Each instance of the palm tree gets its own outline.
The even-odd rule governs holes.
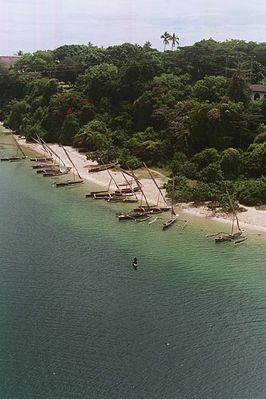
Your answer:
[[[178,38],[174,32],[172,35],[172,36],[169,37],[169,39],[172,43],[172,50],[174,49],[176,45],[179,45],[179,36]]]
[[[164,52],[166,47],[168,44],[169,46],[169,41],[171,37],[171,35],[167,32],[166,32],[159,38],[163,39],[164,48]]]

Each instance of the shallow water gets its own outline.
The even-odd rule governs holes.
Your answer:
[[[204,235],[227,228],[204,220],[192,219],[183,232],[175,226],[164,233],[161,228],[162,219],[153,224],[117,221],[116,216],[122,205],[86,199],[83,194],[91,187],[57,189],[51,185],[52,180],[37,176],[27,162],[0,163],[0,399],[73,399],[79,398],[112,399],[123,398],[180,399],[246,398],[266,399],[266,291],[265,236],[250,232],[248,241],[240,246],[224,244],[216,245]],[[141,261],[137,271],[131,267],[131,259],[136,255]]]

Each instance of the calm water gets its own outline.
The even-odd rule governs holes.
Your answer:
[[[122,207],[85,199],[84,194],[91,187],[57,189],[51,185],[52,180],[37,176],[30,167],[30,161],[20,163],[0,163],[0,399],[119,399],[162,399],[232,399],[266,399],[266,286],[265,235],[249,234],[249,240],[243,246],[217,245],[205,238],[205,234],[222,229],[220,225],[210,224],[205,221],[191,220],[186,229],[182,232],[175,227],[162,233],[160,224],[149,225],[142,223],[118,222],[114,214]],[[140,258],[141,265],[137,271],[131,268],[130,261],[135,254]]]

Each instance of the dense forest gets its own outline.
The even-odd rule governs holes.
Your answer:
[[[7,127],[26,136],[28,140],[38,136],[49,142],[60,142],[67,145],[73,145],[88,152],[91,158],[106,161],[117,159],[123,167],[138,168],[144,160],[149,166],[165,167],[176,180],[174,196],[177,201],[221,201],[225,182],[242,204],[251,205],[266,204],[266,99],[251,101],[250,84],[261,84],[265,83],[266,61],[266,44],[236,40],[217,42],[212,39],[200,41],[191,46],[179,47],[176,36],[163,34],[164,51],[155,50],[148,41],[142,46],[127,43],[106,48],[100,48],[91,44],[85,45],[65,45],[51,51],[37,51],[32,54],[23,54],[9,71],[0,65],[0,118]]]

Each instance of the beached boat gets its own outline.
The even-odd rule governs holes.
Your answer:
[[[145,205],[141,205],[137,208],[134,208],[134,211],[144,211],[148,213],[155,214],[164,213],[162,212],[168,211],[172,208],[171,207],[167,207],[167,209],[164,207],[153,206],[149,205],[150,206]]]
[[[117,164],[118,166],[118,162],[115,162],[111,163],[99,165],[91,166],[90,167],[88,170],[88,173],[93,173],[102,171],[110,169],[116,166]]]
[[[51,163],[52,164],[47,163],[49,164],[44,163],[41,163],[37,164],[31,165],[32,169],[43,169],[51,167],[56,167]]]
[[[243,232],[242,231],[238,231],[232,234],[221,234],[220,236],[216,237],[215,238],[215,242],[218,243],[224,242],[233,241],[237,239],[241,236]]]
[[[98,191],[93,191],[89,193],[85,194],[85,197],[89,198],[93,198],[96,193],[96,195],[99,194],[104,194],[108,195],[107,194],[109,195],[109,192],[105,190],[102,190]]]
[[[55,183],[56,188],[57,187],[61,187],[70,186],[83,183],[85,181],[81,180],[67,180],[64,182],[59,182]]]
[[[58,170],[60,171],[54,171],[50,170],[52,171],[47,171],[41,174],[45,177],[54,177],[64,175],[70,172],[69,171],[69,170],[64,171]]]
[[[170,219],[163,223],[163,230],[167,229],[168,228],[174,224],[178,218],[180,216],[177,214],[173,214],[171,218],[172,219]]]
[[[17,148],[17,154],[12,156],[5,156],[0,158],[0,161],[6,161],[15,162],[19,161],[24,160],[26,159],[26,155],[23,150],[22,148],[15,137],[13,133],[11,133],[11,135],[14,141]],[[23,155],[19,155],[20,152]]]
[[[147,213],[143,212],[129,212],[125,214],[122,214],[118,215],[119,222],[121,220],[133,220],[138,218],[147,217],[148,215]]]
[[[232,209],[232,213],[233,217],[232,218],[231,231],[229,234],[223,233],[222,233],[218,236],[215,237],[215,243],[229,242],[233,241],[234,242],[237,240],[242,236],[243,232],[240,227],[239,222],[237,215],[237,214],[234,208],[233,203],[227,189],[226,190],[226,191],[231,209]],[[234,230],[235,223],[236,223],[238,229],[235,233]]]
[[[7,161],[14,162],[26,159],[26,156],[13,156],[9,157],[4,157],[0,158],[1,161]]]
[[[140,188],[138,187],[125,187],[127,188],[123,188],[119,190],[117,190],[116,189],[115,194],[119,193],[123,193],[123,194],[139,192],[140,190]]]
[[[172,194],[171,207],[171,218],[165,222],[163,224],[163,230],[165,230],[167,229],[174,224],[179,216],[180,215],[176,214],[173,208],[173,196]],[[174,191],[174,176],[173,178],[173,193]]]
[[[62,144],[61,146],[66,155],[68,159],[72,165],[73,179],[55,183],[56,188],[57,187],[60,187],[73,186],[77,184],[82,184],[84,181],[81,177],[77,169],[70,156]],[[76,179],[75,172],[75,170],[78,177],[78,179]]]
[[[110,194],[108,193],[104,194],[94,194],[93,197],[94,199],[99,200],[106,200],[110,199]]]
[[[31,160],[29,161],[36,162],[49,162],[53,160],[53,158],[51,157],[34,157],[29,159]]]

